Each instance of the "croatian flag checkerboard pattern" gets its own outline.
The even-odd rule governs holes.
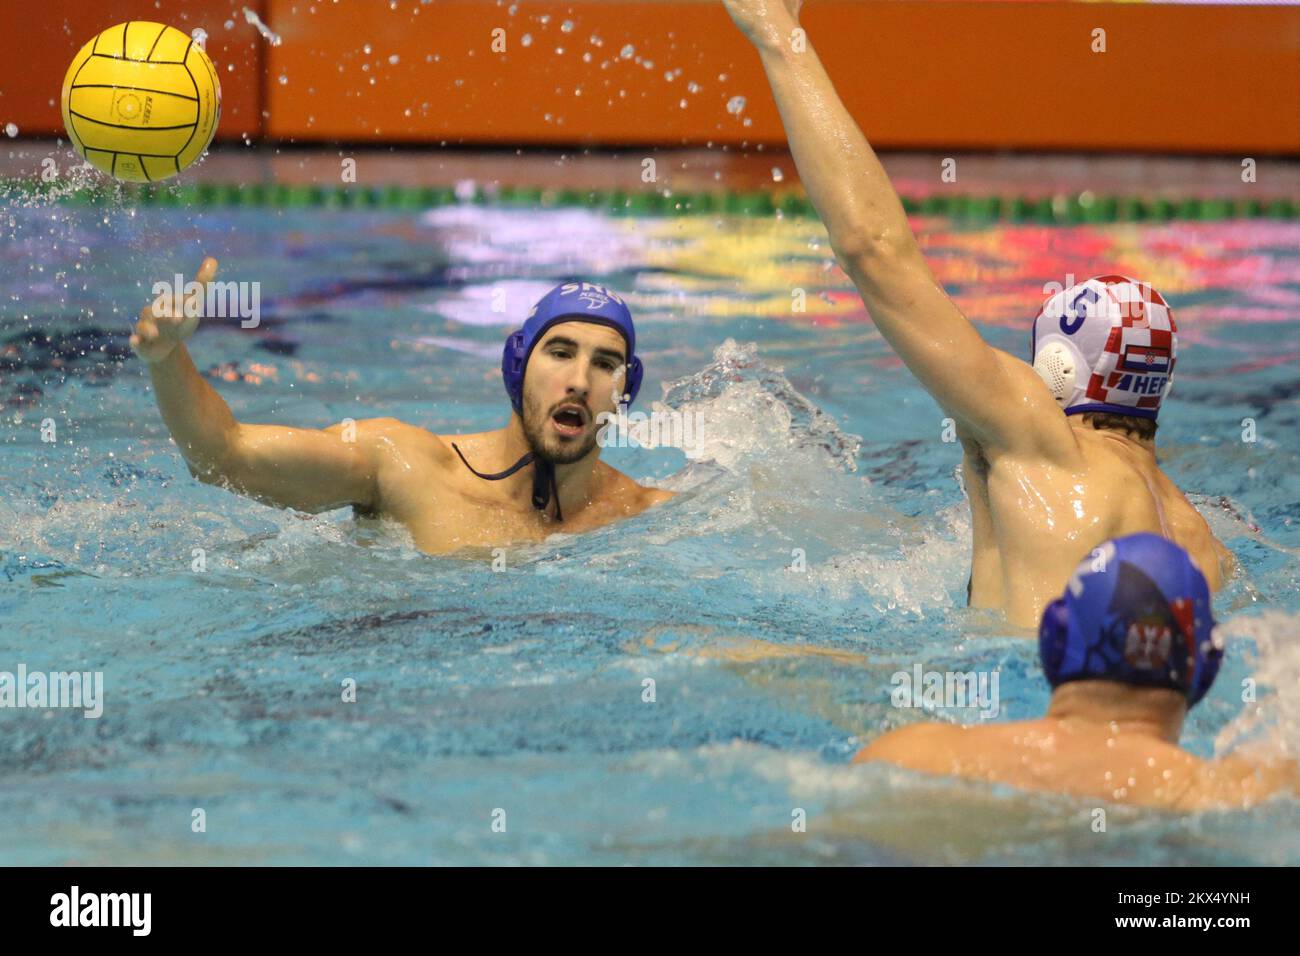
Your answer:
[[[1154,419],[1172,375],[1176,359],[1176,327],[1170,308],[1160,294],[1148,285],[1120,274],[1094,277],[1060,290],[1049,298],[1035,320],[1033,334],[1035,362],[1050,349],[1061,348],[1074,357],[1073,377],[1057,399],[1068,415],[1098,410]],[[1045,368],[1039,370],[1053,390],[1053,373]],[[1057,362],[1055,374],[1060,374],[1061,365]]]
[[[1176,326],[1170,309],[1158,292],[1149,286],[1123,276],[1111,275],[1089,280],[1103,285],[1103,313],[1111,316],[1112,324],[1101,355],[1093,365],[1086,392],[1089,401],[1107,404],[1153,410],[1158,408],[1176,360],[1175,343]]]

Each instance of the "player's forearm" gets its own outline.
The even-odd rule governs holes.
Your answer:
[[[831,244],[842,263],[855,262],[864,254],[878,250],[914,247],[915,242],[900,201],[872,148],[839,98],[821,62],[810,45],[804,52],[795,52],[788,43],[760,44],[759,50],[802,183],[827,230]]]
[[[217,471],[233,444],[239,425],[225,402],[197,370],[185,346],[181,343],[166,358],[148,365],[157,403],[163,418],[184,458],[200,478],[218,477]]]

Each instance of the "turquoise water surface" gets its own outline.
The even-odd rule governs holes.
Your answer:
[[[46,206],[8,200],[0,211],[0,669],[103,671],[105,714],[0,709],[0,864],[846,863],[1300,864],[1300,807],[1285,799],[1249,812],[1182,815],[1113,808],[1107,835],[1091,831],[1091,802],[1019,794],[847,762],[875,734],[927,715],[890,706],[891,675],[920,662],[934,670],[1000,669],[1001,720],[1039,716],[1048,700],[1033,641],[995,614],[964,608],[970,524],[937,407],[893,358],[835,267],[817,222],[708,216],[633,220],[585,210],[511,211],[468,205],[411,213]],[[270,509],[193,480],[167,434],[126,336],[154,281],[194,272],[205,252],[221,259],[223,278],[261,283],[261,325],[208,320],[189,344],[240,419],[322,427],[347,417],[394,416],[444,433],[500,427],[508,410],[498,371],[501,339],[551,283],[577,274],[624,291],[637,317],[647,376],[641,402],[701,415],[699,447],[607,450],[614,466],[682,493],[660,509],[593,533],[511,550],[500,573],[486,557],[426,557],[392,527],[357,527],[345,510],[313,517]],[[995,345],[1023,355],[1044,283],[1114,271],[1150,279],[1173,304],[1183,334],[1176,385],[1159,433],[1164,464],[1238,556],[1243,570],[1218,601],[1233,643],[1217,687],[1190,718],[1183,742],[1203,757],[1261,743],[1296,750],[1300,547],[1300,224],[1280,222],[1044,227],[916,221],[942,281]],[[1245,677],[1255,677],[1263,711],[1240,700]],[[341,700],[344,680],[356,681],[356,702]]]

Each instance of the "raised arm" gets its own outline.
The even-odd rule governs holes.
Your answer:
[[[193,475],[205,483],[222,484],[265,503],[314,513],[351,504],[367,509],[375,506],[380,450],[392,429],[407,427],[387,419],[361,421],[353,429],[338,425],[322,430],[238,423],[222,398],[197,370],[183,342],[199,324],[202,291],[180,304],[166,293],[142,311],[130,341],[132,348],[147,363],[160,412]],[[207,257],[195,278],[202,288],[216,276],[217,260]]]
[[[1044,439],[1029,423],[1060,420],[1050,395],[1029,365],[988,345],[938,284],[925,261],[899,199],[869,143],[842,104],[814,48],[805,43],[798,52],[791,41],[798,24],[799,0],[724,0],[730,15],[760,54],[803,185],[827,229],[837,259],[856,286],[877,328],[912,372],[945,410],[983,444],[1020,447]],[[1068,436],[1066,428],[1051,431]]]

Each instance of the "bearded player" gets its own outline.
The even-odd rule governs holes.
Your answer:
[[[644,487],[601,461],[597,430],[622,400],[633,401],[643,375],[631,313],[618,294],[590,282],[570,282],[557,286],[538,302],[522,328],[507,338],[501,367],[512,410],[504,428],[477,434],[444,437],[391,418],[370,419],[320,429],[241,423],[195,367],[184,344],[197,326],[203,291],[216,275],[217,261],[206,257],[188,301],[165,294],[143,310],[129,342],[147,364],[160,411],[192,474],[203,482],[220,485],[270,505],[314,513],[351,505],[356,514],[389,518],[405,526],[419,549],[433,553],[541,540],[555,531],[581,532],[636,514],[671,496],[670,492]]]

